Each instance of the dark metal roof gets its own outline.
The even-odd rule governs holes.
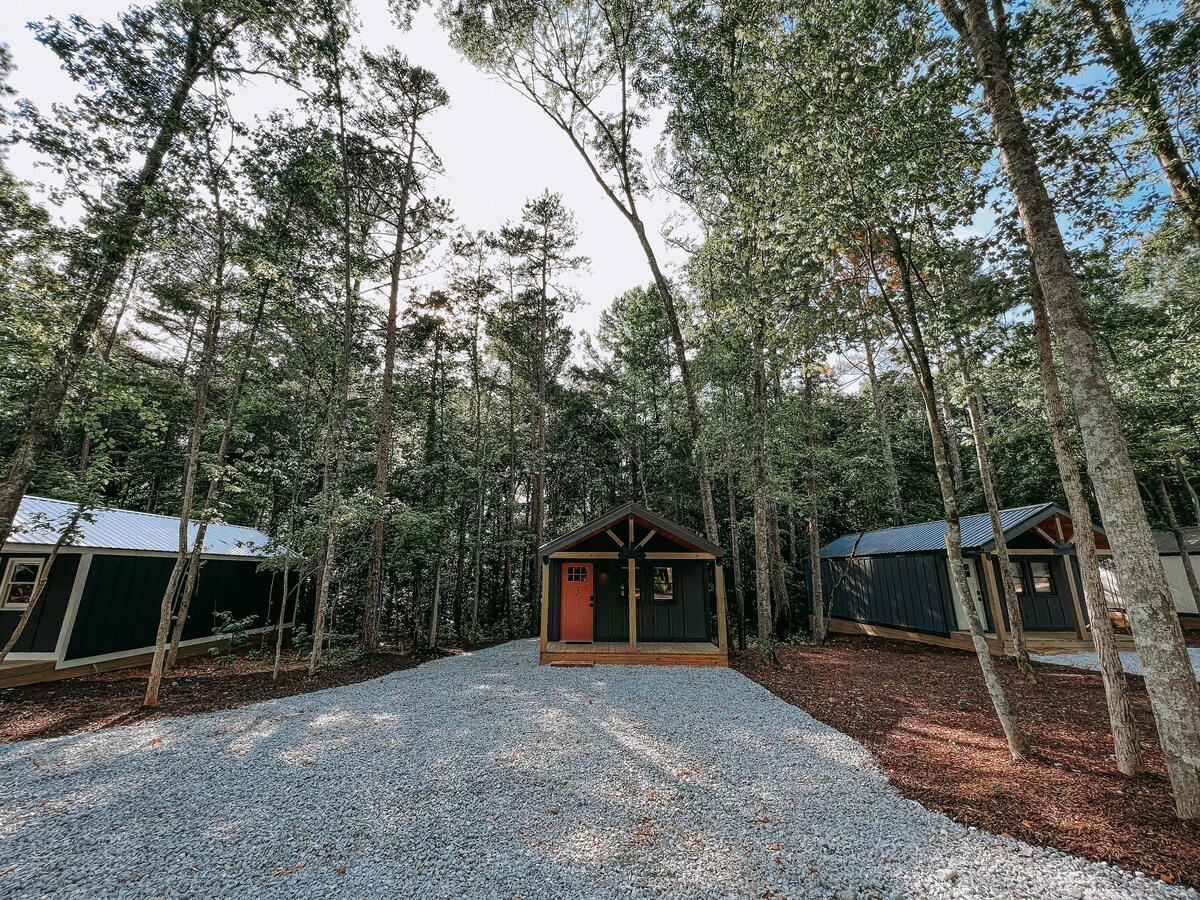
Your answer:
[[[635,503],[627,503],[541,546],[540,553],[544,556],[570,547],[576,543],[602,531],[614,524],[626,521],[630,516],[649,525],[659,532],[693,547],[698,551],[711,553],[719,557],[724,555],[721,548],[687,529],[668,520],[648,509]]]
[[[78,525],[78,535],[69,545],[74,548],[129,550],[148,552],[174,553],[178,551],[179,518],[107,507],[89,507]],[[8,544],[25,546],[52,546],[66,527],[77,505],[71,502],[28,495],[22,499]],[[221,523],[210,523],[205,534],[203,555],[260,558],[270,555],[266,548],[271,539],[262,532],[252,528]],[[189,548],[194,542],[199,524],[192,520],[189,524]]]
[[[1178,546],[1174,534],[1168,531],[1155,531],[1153,535],[1160,554],[1165,555],[1180,555]],[[1200,554],[1200,526],[1182,527],[1184,539],[1184,544],[1190,554]]]
[[[940,520],[869,532],[844,535],[823,547],[820,554],[824,558],[830,558],[944,551],[946,547],[946,521]],[[1055,514],[1067,515],[1054,504],[1048,503],[1003,510],[999,513],[1006,537],[1011,537]],[[994,543],[990,516],[986,513],[961,517],[962,544],[963,550],[988,549]]]

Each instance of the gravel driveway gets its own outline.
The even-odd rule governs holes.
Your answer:
[[[862,747],[730,670],[641,667],[538,668],[535,641],[521,641],[399,672],[373,681],[233,710],[0,748],[0,897],[125,897],[699,898],[1036,897],[1193,897],[1197,894],[1096,864],[963,828],[891,791]]]
[[[1071,654],[1047,655],[1033,654],[1033,659],[1047,663],[1099,671],[1098,660],[1095,651],[1083,651]],[[1140,655],[1135,651],[1121,651],[1120,655],[1124,671],[1129,674],[1136,675],[1141,675]],[[1190,646],[1188,651],[1195,674],[1200,681],[1200,648]]]

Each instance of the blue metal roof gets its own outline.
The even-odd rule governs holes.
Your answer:
[[[823,547],[819,555],[825,558],[945,551],[947,527],[944,520],[895,527],[877,531],[844,535]],[[964,550],[980,549],[992,543],[993,534],[990,516],[986,513],[961,517],[962,545]],[[1060,510],[1053,504],[1045,503],[1000,511],[1001,523],[1006,534],[1027,524],[1037,522]]]
[[[177,553],[180,518],[113,508],[95,507],[86,510],[79,523],[79,535],[68,545],[77,548],[106,549]],[[72,502],[27,495],[21,502],[8,543],[14,545],[53,546],[78,505]],[[220,523],[210,523],[206,531],[203,550],[204,556],[228,556],[258,558],[269,556],[265,548],[271,538],[257,529]],[[189,549],[193,547],[199,524],[192,520],[189,524]]]

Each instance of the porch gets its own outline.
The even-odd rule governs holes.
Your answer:
[[[640,642],[634,646],[622,641],[604,641],[589,643],[578,643],[549,640],[540,655],[540,663],[561,666],[569,665],[622,664],[709,666],[728,666],[728,654],[710,642]]]

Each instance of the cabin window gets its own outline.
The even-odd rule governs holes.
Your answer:
[[[674,596],[673,566],[655,566],[653,577],[653,600],[657,603],[674,603]]]
[[[1020,563],[1014,561],[1009,563],[1009,566],[1015,591],[1019,595],[1025,595],[1026,589],[1023,573],[1023,569]]]
[[[582,565],[567,565],[567,582],[585,582],[588,580],[587,571],[587,567]]]
[[[0,608],[22,610],[27,608],[37,583],[43,563],[40,559],[14,559],[9,561],[0,595]]]
[[[1049,595],[1054,594],[1050,563],[1046,562],[1031,561],[1029,565],[1034,594]]]

